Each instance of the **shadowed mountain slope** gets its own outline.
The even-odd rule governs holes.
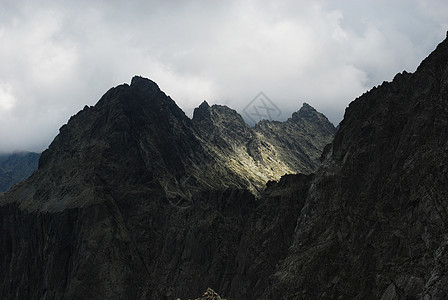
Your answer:
[[[287,259],[281,265],[273,278],[273,286],[266,294],[269,299],[310,299],[314,298],[343,299],[444,299],[448,297],[446,269],[447,257],[448,161],[448,41],[444,40],[428,58],[423,61],[414,74],[404,72],[397,75],[391,83],[385,83],[360,97],[350,104],[332,145],[325,154],[324,166],[317,172],[298,220],[294,240]]]

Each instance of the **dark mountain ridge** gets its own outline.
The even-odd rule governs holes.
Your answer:
[[[269,298],[285,297],[289,299],[323,298],[372,299],[444,299],[448,297],[445,270],[446,228],[447,216],[446,212],[448,189],[448,41],[444,40],[418,68],[413,75],[405,72],[397,75],[391,83],[384,83],[352,102],[347,109],[331,148],[327,149],[324,165],[317,173],[298,220],[294,240],[287,259],[279,266]]]

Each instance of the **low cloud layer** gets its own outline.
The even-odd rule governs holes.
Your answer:
[[[4,0],[0,5],[0,131],[0,152],[19,150],[42,151],[47,147],[63,124],[86,104],[92,105],[111,87],[129,81],[135,74],[151,78],[189,115],[205,99],[210,103],[225,104],[240,111],[260,92],[266,94],[282,111],[281,119],[285,119],[305,101],[323,112],[336,124],[341,120],[347,104],[374,86],[391,80],[395,74],[404,70],[413,72],[420,62],[443,40],[448,29],[448,5],[447,1],[399,0],[394,2],[381,0],[357,1],[295,1],[172,1],[168,3],[155,1],[135,1],[128,3],[121,1],[44,1],[38,2]]]

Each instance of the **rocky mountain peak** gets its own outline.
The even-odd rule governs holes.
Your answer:
[[[316,123],[316,121],[319,125],[323,125],[326,129],[334,130],[330,128],[335,126],[329,126],[330,123],[326,117],[326,116],[319,112],[313,107],[306,103],[303,103],[303,104],[299,111],[293,113],[291,119],[290,117],[289,121],[297,123],[309,122]]]
[[[443,76],[444,67],[447,65],[448,57],[448,37],[439,44],[436,48],[428,57],[424,59],[417,69],[416,73],[419,72],[423,72],[423,70],[429,71],[430,70],[433,72],[432,76]]]
[[[293,113],[292,117],[294,118],[295,117],[299,118],[300,116],[307,115],[316,114],[318,113],[315,108],[308,104],[309,103],[304,102],[298,112]]]
[[[95,106],[95,112],[103,111],[126,114],[128,118],[134,119],[147,118],[151,115],[150,119],[156,118],[169,120],[173,117],[179,119],[188,119],[182,110],[178,107],[174,101],[161,90],[156,83],[149,79],[138,76],[134,76],[131,81],[130,85],[126,84],[122,84],[112,88],[104,94]],[[108,120],[113,122],[113,117]]]
[[[141,76],[134,76],[131,80],[131,85],[129,85],[133,88],[143,90],[153,90],[160,91],[160,89],[157,84],[153,81],[147,78],[145,78]]]
[[[215,124],[222,124],[244,126],[245,122],[241,115],[235,110],[228,107],[229,106],[215,104],[211,106],[204,100],[199,107],[195,108],[193,116],[193,122],[202,122],[206,120]]]
[[[197,109],[200,110],[207,110],[211,107],[210,106],[206,100],[203,100],[203,101]]]
[[[195,127],[199,134],[203,138],[212,138],[210,143],[225,147],[230,148],[237,144],[244,143],[251,139],[251,130],[240,114],[234,110],[224,105],[212,105],[211,107],[204,101],[199,107],[195,109],[193,118],[192,120]]]
[[[229,126],[233,128],[237,127],[241,127],[248,128],[248,126],[241,115],[235,110],[228,107],[229,106],[222,105],[218,105],[214,104],[211,108],[212,117],[215,123],[219,123],[223,125],[224,126]]]
[[[193,119],[189,119],[173,100],[158,88],[157,84],[148,79],[137,76],[132,79],[131,85],[123,84],[109,90],[94,107],[87,107],[71,118],[66,125],[62,126],[58,135],[40,158],[38,175],[31,179],[40,190],[53,193],[55,197],[35,197],[33,193],[21,203],[35,209],[46,207],[57,210],[67,206],[88,205],[95,201],[93,197],[85,195],[84,191],[92,195],[96,193],[98,182],[103,182],[110,186],[151,184],[157,186],[162,186],[168,197],[191,199],[192,194],[202,189],[234,187],[247,188],[257,194],[263,189],[267,181],[277,179],[287,173],[308,172],[316,167],[319,162],[314,160],[306,161],[310,168],[304,168],[302,161],[304,157],[297,159],[287,155],[288,151],[298,151],[297,147],[305,147],[299,142],[285,144],[279,143],[273,148],[271,143],[261,137],[263,133],[255,133],[236,111],[226,106],[218,105],[209,106],[207,102],[203,102],[195,111]],[[322,139],[313,137],[320,144],[309,151],[316,152],[315,156],[319,156],[324,144],[328,143],[332,137],[332,133]],[[64,194],[68,186],[77,190],[77,194],[66,197],[66,201],[58,201],[58,195]],[[300,136],[301,128],[296,127],[289,134]]]

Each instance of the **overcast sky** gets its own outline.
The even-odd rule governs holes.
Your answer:
[[[135,74],[152,79],[191,117],[194,108],[205,99],[210,103],[225,104],[240,111],[262,91],[282,112],[280,119],[286,119],[306,102],[327,115],[335,125],[341,120],[346,106],[359,95],[384,81],[391,81],[395,74],[404,70],[413,72],[421,61],[444,39],[448,28],[448,1],[402,0],[298,1],[102,1],[34,1],[0,0],[0,152],[19,150],[43,151],[70,117],[86,105],[94,105],[110,87],[129,82]]]

